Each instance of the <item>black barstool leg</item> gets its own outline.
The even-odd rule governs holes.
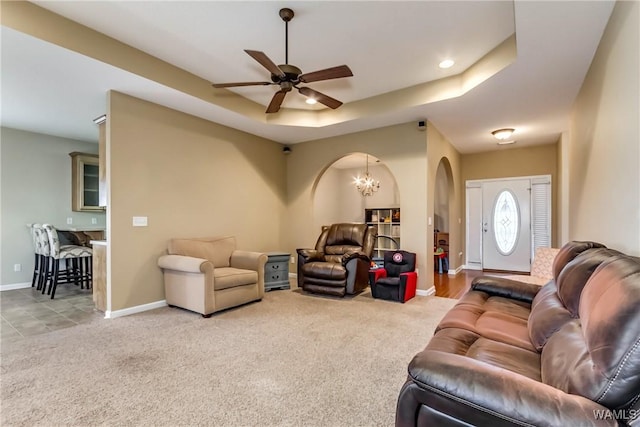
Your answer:
[[[34,260],[34,269],[33,274],[31,287],[35,287],[38,277],[39,263],[40,259],[38,254],[36,252]]]
[[[54,299],[54,297],[57,286],[59,271],[59,259],[54,259],[53,262],[53,269],[52,278],[48,293],[52,294],[51,295],[51,299]]]
[[[46,256],[43,256],[43,261],[41,267],[41,274],[39,280],[38,288],[42,294],[45,294],[48,282],[50,278],[50,267],[51,269],[50,261],[50,257]]]
[[[74,258],[70,260],[71,262],[73,275],[70,279],[69,281],[74,283],[77,286],[82,286],[81,277],[81,265],[79,264],[79,260],[78,258]]]

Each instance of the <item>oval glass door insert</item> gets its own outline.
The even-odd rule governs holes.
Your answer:
[[[493,213],[494,237],[498,251],[503,255],[510,255],[515,249],[518,238],[520,225],[518,204],[512,192],[508,190],[503,190],[497,197],[494,206]]]

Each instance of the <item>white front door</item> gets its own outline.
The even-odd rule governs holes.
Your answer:
[[[530,272],[531,252],[531,223],[530,200],[531,183],[530,179],[515,179],[511,180],[486,181],[482,183],[482,207],[482,269],[526,272]]]

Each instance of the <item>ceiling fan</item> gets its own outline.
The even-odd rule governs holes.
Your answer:
[[[280,90],[274,94],[267,108],[265,113],[274,113],[278,112],[287,93],[295,88],[303,95],[325,105],[330,108],[335,109],[341,106],[342,102],[308,87],[299,87],[298,84],[353,76],[352,72],[347,65],[338,66],[303,74],[300,68],[288,63],[288,23],[294,16],[294,11],[288,8],[284,8],[279,11],[279,15],[285,23],[285,64],[277,65],[263,52],[252,50],[245,50],[246,53],[259,63],[271,73],[271,82],[242,82],[213,84],[213,88],[222,88],[261,85],[280,85]]]

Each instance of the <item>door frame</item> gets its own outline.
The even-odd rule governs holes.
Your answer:
[[[466,219],[465,236],[465,263],[464,268],[471,270],[483,270],[482,255],[483,236],[482,229],[482,222],[475,224],[471,224],[470,219],[475,218],[477,213],[471,209],[478,206],[471,206],[470,199],[479,195],[480,203],[483,199],[482,188],[483,183],[490,182],[507,181],[517,179],[529,179],[532,185],[537,184],[548,184],[549,191],[546,196],[548,224],[549,244],[551,243],[553,210],[552,183],[552,177],[549,173],[545,175],[517,176],[489,179],[465,180],[465,215]],[[531,251],[532,257],[535,252],[536,243],[538,239],[534,238],[534,232],[533,228],[534,218],[531,218]],[[471,241],[469,237],[473,235],[479,235],[479,241]],[[530,207],[530,215],[533,216],[534,206],[533,200],[531,200]],[[482,202],[479,207],[480,217],[482,219]],[[531,191],[529,196],[533,199],[533,191]],[[477,230],[473,229],[477,225]]]

